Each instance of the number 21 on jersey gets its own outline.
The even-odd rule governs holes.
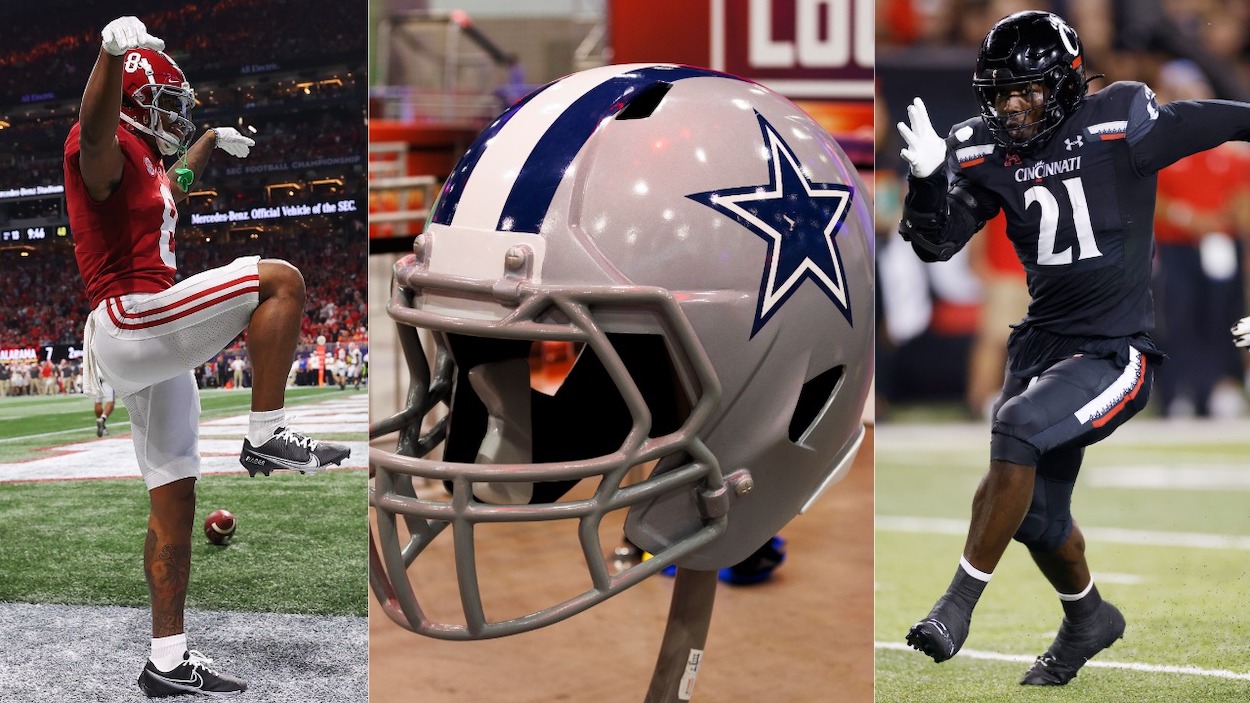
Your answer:
[[[1025,192],[1025,210],[1036,204],[1040,209],[1040,216],[1037,258],[1037,265],[1067,265],[1073,262],[1072,246],[1056,252],[1057,234],[1060,218],[1063,214],[1058,199],[1043,185],[1035,185]],[[1072,207],[1071,217],[1077,236],[1077,261],[1102,256],[1096,242],[1083,185],[1079,176],[1062,180]]]

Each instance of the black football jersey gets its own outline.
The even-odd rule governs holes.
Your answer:
[[[1149,86],[1124,80],[1087,97],[1042,147],[1023,155],[1011,153],[996,142],[979,116],[954,126],[947,139],[950,186],[975,198],[975,220],[983,221],[1003,209],[1008,223],[1008,235],[1028,275],[1031,302],[1025,325],[1073,336],[1130,336],[1154,329],[1154,303],[1150,293],[1150,267],[1153,256],[1156,172],[1177,160],[1232,139],[1250,139],[1250,104],[1222,100],[1186,101],[1159,106]],[[966,243],[974,231],[945,231],[944,238]],[[951,206],[966,206],[966,202],[951,197]]]
[[[1031,299],[1026,322],[1039,328],[1071,336],[1121,337],[1151,330],[1154,322],[1150,285],[1157,167],[1133,153],[1150,131],[1158,127],[1159,110],[1153,92],[1142,83],[1118,82],[1088,97],[1044,145],[1026,155],[1011,154],[995,142],[980,116],[954,126],[948,138],[948,170],[952,186],[961,186],[996,204],[1005,213],[1008,235],[1026,271]]]

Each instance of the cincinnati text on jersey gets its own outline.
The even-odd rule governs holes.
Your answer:
[[[1065,159],[1018,168],[1015,172],[1015,182],[1023,182],[1043,178],[1049,176],[1072,172],[1080,169],[1081,156],[1076,156]]]

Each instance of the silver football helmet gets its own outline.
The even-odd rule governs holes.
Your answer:
[[[599,67],[548,84],[508,110],[482,133],[448,177],[413,253],[396,263],[388,312],[396,321],[412,378],[407,408],[370,428],[374,438],[396,433],[396,451],[370,450],[377,528],[371,544],[371,585],[388,616],[409,629],[443,639],[477,639],[516,633],[556,622],[619,592],[670,565],[709,571],[736,564],[759,548],[847,470],[863,437],[862,414],[873,371],[874,250],[871,201],[852,165],[832,137],[792,103],[754,82],[695,67],[640,64]],[[494,522],[575,520],[590,587],[578,595],[521,617],[491,621],[483,607],[475,555],[475,528]],[[464,622],[433,622],[422,607],[412,581],[420,554],[450,526]],[[580,351],[554,394],[532,390],[528,360],[533,342],[572,340]],[[598,529],[605,514],[626,509],[625,534],[654,557],[613,575],[605,564]],[[650,472],[640,481],[626,481],[631,468],[646,465]],[[565,493],[582,480],[594,483],[577,498]],[[413,478],[433,479],[436,490],[414,486]]]

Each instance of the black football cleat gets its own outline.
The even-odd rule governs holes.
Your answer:
[[[101,416],[97,418],[96,423],[97,437],[102,437],[108,434],[106,426],[106,422],[105,418]]]
[[[344,445],[315,440],[286,428],[278,428],[272,436],[259,447],[254,447],[246,437],[240,457],[240,462],[253,478],[258,471],[267,476],[275,469],[297,471],[303,474],[314,474],[329,465],[338,465],[350,455],[350,449]]]
[[[930,657],[937,663],[947,661],[959,651],[967,637],[970,629],[971,611],[961,607],[942,596],[926,618],[918,622],[909,629],[906,639],[908,645]]]
[[[1065,617],[1054,641],[1044,654],[1038,657],[1020,681],[1020,685],[1055,686],[1067,685],[1087,661],[1122,637],[1126,626],[1125,619],[1115,606],[1104,600],[1092,618],[1075,624]]]
[[[217,698],[223,698],[237,696],[247,689],[247,683],[235,677],[218,673],[209,667],[213,661],[194,649],[184,653],[184,661],[171,671],[165,672],[159,671],[149,659],[138,679],[138,686],[149,698],[194,694]]]

